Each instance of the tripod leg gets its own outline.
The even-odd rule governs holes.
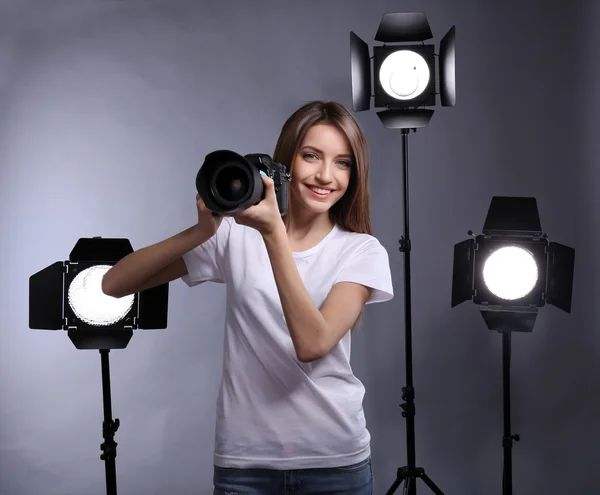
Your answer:
[[[423,480],[426,484],[432,491],[435,495],[444,495],[440,488],[436,486],[434,482],[424,473],[421,476]]]
[[[397,477],[393,484],[392,485],[386,493],[386,495],[392,495],[397,489],[400,485],[404,479],[405,475],[402,469],[398,469],[397,473]]]

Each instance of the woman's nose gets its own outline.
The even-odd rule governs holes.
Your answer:
[[[316,175],[317,178],[323,182],[327,182],[331,181],[331,168],[327,165],[323,164],[319,169]]]

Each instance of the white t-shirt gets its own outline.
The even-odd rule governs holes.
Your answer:
[[[269,257],[261,234],[255,229],[237,224],[231,217],[225,217],[212,238],[183,256],[189,274],[181,278],[190,287],[209,281],[225,283],[227,296],[225,324],[223,374],[218,398],[214,464],[222,467],[288,469],[343,466],[362,461],[370,454],[370,435],[367,429],[362,405],[364,390],[362,383],[354,376],[350,364],[351,332],[347,333],[327,355],[310,363],[300,362],[297,358],[289,331],[286,324]],[[374,236],[349,232],[336,225],[322,241],[311,249],[293,254],[301,278],[316,306],[320,308],[334,284],[344,281],[356,282],[374,289],[367,304],[390,300],[394,296],[387,252]]]

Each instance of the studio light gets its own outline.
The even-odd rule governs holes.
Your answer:
[[[406,386],[402,388],[402,416],[406,418],[407,465],[398,469],[396,479],[385,495],[392,495],[403,482],[403,495],[416,495],[416,479],[421,478],[436,495],[444,495],[421,467],[416,467],[415,438],[415,416],[412,356],[412,330],[410,253],[408,163],[408,133],[427,126],[434,112],[432,108],[436,103],[436,77],[439,71],[440,99],[442,106],[454,106],[456,102],[455,69],[455,26],[451,27],[441,41],[440,46],[438,70],[436,72],[436,57],[434,45],[424,45],[424,41],[433,37],[426,15],[421,12],[405,13],[384,13],[374,40],[382,42],[384,46],[374,46],[372,64],[368,46],[355,32],[350,32],[350,54],[353,109],[357,112],[369,110],[371,105],[370,99],[374,96],[374,106],[386,109],[376,113],[387,129],[400,129],[402,138],[403,200],[404,234],[400,240],[399,250],[404,253],[405,350],[406,358]]]
[[[439,93],[442,106],[454,106],[456,102],[455,67],[455,29],[453,25],[440,42],[438,70],[436,72],[436,57],[434,45],[426,45],[421,42],[434,38],[425,14],[421,12],[411,13],[388,13],[384,14],[375,37],[375,41],[383,42],[382,46],[373,46],[373,71],[374,93],[372,94],[371,58],[368,45],[354,32],[350,32],[352,93],[354,111],[370,110],[370,98],[374,96],[374,106],[387,108],[377,114],[387,128],[403,129],[426,127],[435,111],[430,108],[436,105],[436,76],[439,71]]]
[[[494,197],[491,202],[482,233],[455,245],[452,293],[452,307],[471,299],[477,304],[489,329],[501,331],[532,331],[540,307],[548,303],[570,313],[574,263],[574,249],[555,242],[549,242],[547,235],[543,234],[535,198],[510,197]]]
[[[574,249],[548,240],[548,236],[542,232],[536,199],[529,197],[493,197],[488,212],[482,233],[475,236],[471,230],[467,233],[472,237],[455,245],[451,304],[452,308],[470,299],[477,304],[488,328],[502,334],[504,435],[503,440],[504,463],[503,476],[503,495],[512,495],[512,443],[519,440],[520,436],[511,432],[510,406],[510,384],[511,332],[532,332],[539,309],[547,303],[567,312],[571,312],[571,306],[575,253]]]
[[[56,262],[31,276],[29,280],[29,329],[52,330],[64,330],[77,349],[92,349],[99,350],[101,357],[102,385],[104,414],[102,453],[100,457],[105,463],[107,495],[117,495],[115,461],[117,444],[113,439],[120,424],[119,419],[112,420],[110,384],[109,349],[126,349],[135,329],[163,329],[167,327],[168,298],[168,283],[138,293],[120,298],[104,295],[101,286],[103,275],[122,258],[134,250],[127,239],[80,238],[69,255],[69,260]]]

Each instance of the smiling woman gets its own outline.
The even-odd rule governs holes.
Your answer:
[[[304,196],[296,194],[301,188],[296,186],[297,181],[306,185],[334,189],[338,180],[345,184],[343,193],[330,199],[328,214],[331,224],[337,224],[352,232],[372,235],[370,212],[369,173],[369,155],[367,141],[358,123],[349,111],[341,103],[317,101],[301,106],[284,124],[273,155],[274,160],[287,166],[292,177],[289,212],[284,220],[289,229],[291,222],[297,221],[292,230],[306,231],[305,224],[312,223],[315,217],[305,212],[297,216],[291,212],[295,206],[302,209],[302,202],[298,203],[298,199]],[[323,218],[317,222],[327,225]]]
[[[212,216],[198,195],[199,228],[191,228],[167,240],[125,257],[107,274],[113,293],[126,294],[131,274],[143,272],[146,280],[161,281],[180,277],[189,287],[211,281],[228,284],[223,375],[218,399],[214,460],[214,493],[282,493],[284,485],[300,483],[304,494],[342,492],[348,495],[370,495],[373,489],[370,460],[370,440],[362,405],[365,389],[350,367],[351,330],[360,319],[365,305],[387,301],[394,297],[387,251],[371,233],[368,181],[368,150],[364,135],[349,111],[340,103],[316,101],[302,106],[285,122],[272,157],[292,175],[287,213],[282,218],[271,177],[262,177],[266,189],[262,201],[230,216]]]
[[[328,215],[329,208],[342,198],[348,189],[351,173],[352,156],[349,142],[343,132],[333,124],[316,124],[307,131],[301,147],[293,161],[291,168],[292,180],[290,190],[291,201],[295,212],[288,225],[288,230],[293,230],[292,222],[301,225],[305,223],[313,223],[315,214],[324,216],[323,223],[331,229],[334,223]],[[313,201],[307,201],[307,195],[308,199],[329,200],[321,203],[316,208]]]

